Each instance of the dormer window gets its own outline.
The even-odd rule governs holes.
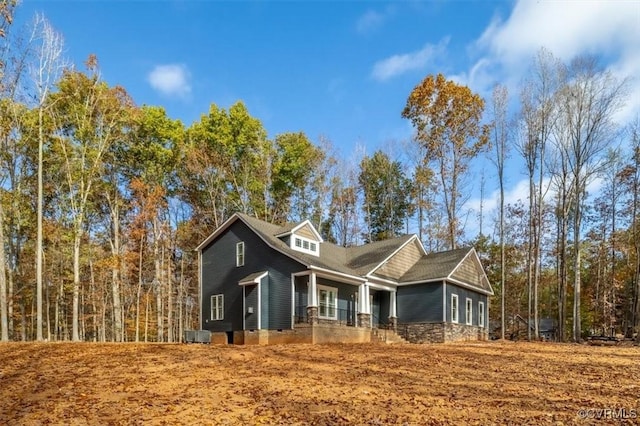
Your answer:
[[[318,243],[309,239],[296,235],[292,235],[292,249],[314,255],[319,256],[318,249]]]

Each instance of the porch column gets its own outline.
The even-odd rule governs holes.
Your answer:
[[[389,328],[395,332],[397,332],[397,322],[396,301],[397,291],[391,291],[389,301],[390,299],[389,312]]]
[[[359,290],[358,295],[359,299],[358,301],[359,311],[357,316],[358,318],[358,327],[371,328],[371,315],[370,298],[369,285],[365,282],[359,286]]]
[[[308,288],[307,316],[307,322],[310,324],[318,324],[318,305],[317,296],[316,273],[311,271],[309,275]]]

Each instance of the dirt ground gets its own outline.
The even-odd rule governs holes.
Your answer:
[[[76,425],[311,424],[317,425],[358,424],[380,425],[393,424],[423,425],[434,424],[603,424],[623,422],[637,424],[640,420],[640,347],[599,347],[542,343],[487,342],[437,345],[297,345],[260,347],[169,344],[15,343],[0,344],[0,425],[30,425],[53,424]]]

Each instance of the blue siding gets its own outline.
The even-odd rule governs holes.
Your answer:
[[[254,330],[258,329],[258,285],[246,285],[244,289],[245,295],[245,330]],[[252,308],[253,313],[249,313],[250,308]]]
[[[486,327],[488,323],[488,311],[487,296],[462,287],[457,286],[448,282],[446,285],[446,322],[451,322],[451,294],[458,294],[458,307],[459,309],[458,324],[466,324],[466,299],[469,298],[472,300],[472,321],[471,325],[479,325],[478,315],[479,313],[479,302],[483,302],[485,306],[485,319],[484,323]]]
[[[399,323],[426,322],[442,322],[443,318],[443,291],[442,282],[437,283],[429,283],[404,286],[399,286],[397,290],[397,314]]]
[[[291,273],[307,270],[304,266],[270,247],[239,219],[202,250],[202,329],[214,331],[228,331],[243,330],[243,311],[242,288],[237,282],[254,272],[268,271],[268,278],[262,279],[268,283],[262,288],[266,289],[263,296],[268,302],[262,306],[262,312],[269,320],[263,324],[263,328],[276,329],[291,329]],[[216,294],[224,294],[224,320],[214,322],[210,317],[210,296]],[[241,241],[245,242],[245,266],[236,267],[236,243]]]

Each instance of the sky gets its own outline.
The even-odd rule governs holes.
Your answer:
[[[312,141],[329,140],[346,159],[363,150],[369,154],[412,140],[412,127],[400,114],[411,91],[426,75],[440,73],[489,99],[495,83],[506,84],[515,96],[534,55],[543,46],[565,62],[582,53],[600,56],[603,65],[619,78],[631,76],[628,102],[616,117],[623,123],[640,113],[640,0],[524,0],[336,1],[313,1],[101,0],[23,0],[16,13],[16,24],[31,20],[36,12],[41,12],[64,38],[66,55],[79,70],[89,54],[97,54],[103,79],[111,85],[122,85],[139,105],[159,105],[188,126],[208,112],[211,103],[226,109],[238,100],[244,101],[251,115],[261,120],[270,138],[284,132],[304,132]],[[507,202],[522,198],[524,176],[514,159],[511,173],[507,172]],[[485,210],[496,204],[494,173],[488,172]],[[477,179],[470,206],[479,206]],[[476,164],[476,170],[489,167]]]

